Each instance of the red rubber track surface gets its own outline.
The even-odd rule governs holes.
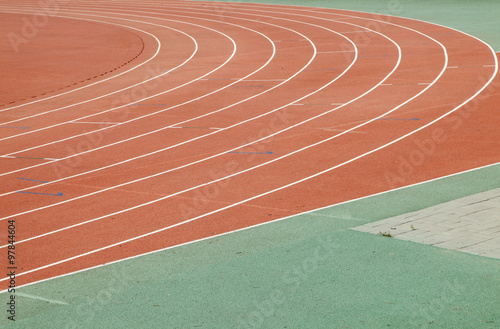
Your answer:
[[[0,19],[10,27],[11,37],[2,41],[2,87],[0,95],[0,199],[2,231],[7,232],[8,220],[16,220],[17,285],[22,285],[259,224],[470,169],[499,162],[498,146],[498,116],[494,116],[494,103],[499,101],[496,53],[480,40],[455,30],[415,20],[337,10],[266,5],[163,1],[138,2],[68,1],[50,10],[39,6],[36,1],[11,1],[0,4]],[[3,289],[8,286],[7,278],[0,280]]]

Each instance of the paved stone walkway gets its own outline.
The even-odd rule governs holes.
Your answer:
[[[354,230],[378,234],[384,234],[388,233],[394,238],[416,242],[478,255],[500,259],[500,188],[423,209],[415,212],[405,214],[353,228]]]

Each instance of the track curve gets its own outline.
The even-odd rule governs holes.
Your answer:
[[[0,107],[1,135],[1,224],[14,217],[19,227],[17,249],[24,256],[18,284],[26,284],[263,223],[493,162],[495,157],[481,158],[469,153],[470,159],[445,168],[407,175],[392,170],[399,153],[419,147],[435,155],[428,142],[445,143],[442,123],[487,93],[498,70],[498,59],[490,47],[476,38],[445,27],[408,19],[336,10],[250,4],[220,4],[170,1],[168,7],[152,1],[142,5],[119,2],[86,1],[66,4],[48,18],[49,25],[73,18],[75,24],[89,19],[145,32],[143,58],[149,62],[101,83],[23,105],[21,111]],[[39,10],[34,2],[0,7],[0,12],[10,18],[20,14],[31,15]],[[20,50],[30,48],[30,42],[20,45]],[[15,122],[7,115],[16,112]],[[0,279],[4,288],[7,279]]]

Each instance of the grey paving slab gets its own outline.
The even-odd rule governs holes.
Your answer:
[[[443,248],[489,257],[500,259],[500,188],[455,200],[417,211],[385,219],[353,228],[354,230],[376,234],[390,233],[393,238],[427,244]]]

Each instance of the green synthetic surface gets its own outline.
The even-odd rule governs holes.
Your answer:
[[[1,312],[0,326],[19,328],[496,328],[500,327],[500,261],[415,243],[355,231],[348,229],[370,222],[416,210],[476,193],[500,187],[500,164],[478,170],[336,206],[231,234],[155,253],[18,289],[16,297],[16,322],[8,321],[6,311]],[[474,34],[500,50],[499,4],[492,1],[414,1],[401,1],[403,8],[397,15],[436,22]],[[274,3],[329,7],[384,13],[392,1],[367,1],[274,1]],[[3,293],[0,297],[5,310],[9,294]]]

